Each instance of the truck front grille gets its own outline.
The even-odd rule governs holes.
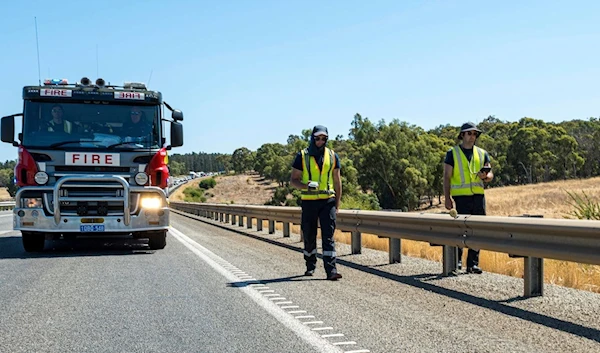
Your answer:
[[[124,198],[126,191],[121,182],[110,177],[102,178],[93,178],[87,181],[85,177],[68,176],[59,189],[53,192],[58,192],[61,216],[123,216],[125,211]],[[129,214],[136,214],[139,197],[139,193],[129,193]],[[54,214],[55,207],[53,193],[44,193],[44,199],[45,203],[48,207],[50,213]]]

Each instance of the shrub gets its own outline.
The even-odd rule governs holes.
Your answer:
[[[600,203],[595,202],[590,199],[589,196],[582,192],[582,196],[572,192],[566,191],[572,200],[569,204],[573,206],[574,210],[569,213],[579,219],[600,220]]]
[[[185,196],[184,197],[184,201],[187,202],[206,202],[206,197],[204,196],[202,191],[196,188],[192,187],[187,187],[183,192]]]
[[[216,185],[216,181],[213,177],[206,179],[200,181],[199,186],[199,188],[208,190],[208,189],[212,188]]]
[[[343,209],[349,209],[372,210],[380,210],[379,200],[375,194],[370,194],[361,193],[354,195],[342,196],[340,208]]]

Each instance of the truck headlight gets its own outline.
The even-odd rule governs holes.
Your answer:
[[[37,184],[42,185],[46,184],[48,182],[49,178],[48,174],[46,172],[40,171],[41,172],[37,172],[34,176],[34,179]]]
[[[144,209],[148,209],[153,210],[160,209],[162,206],[162,202],[161,198],[155,197],[144,197],[142,198],[141,199],[141,207]]]
[[[136,183],[141,186],[145,185],[148,181],[148,176],[146,173],[142,172],[138,173],[137,173],[134,178]]]
[[[23,198],[23,207],[26,208],[42,208],[42,198]]]

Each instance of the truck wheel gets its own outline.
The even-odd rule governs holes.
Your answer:
[[[158,231],[156,232],[152,232],[148,233],[149,242],[148,243],[150,249],[155,250],[160,249],[164,249],[166,245],[166,231]]]
[[[23,246],[26,252],[39,252],[43,251],[44,247],[45,239],[45,234],[38,232],[22,232],[22,238]]]

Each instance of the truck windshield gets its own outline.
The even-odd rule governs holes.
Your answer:
[[[23,123],[23,145],[27,147],[68,149],[85,147],[94,148],[134,149],[145,148],[159,148],[160,134],[160,111],[159,106],[123,105],[109,104],[105,102],[82,103],[64,103],[58,104],[50,102],[26,101],[25,105]]]

